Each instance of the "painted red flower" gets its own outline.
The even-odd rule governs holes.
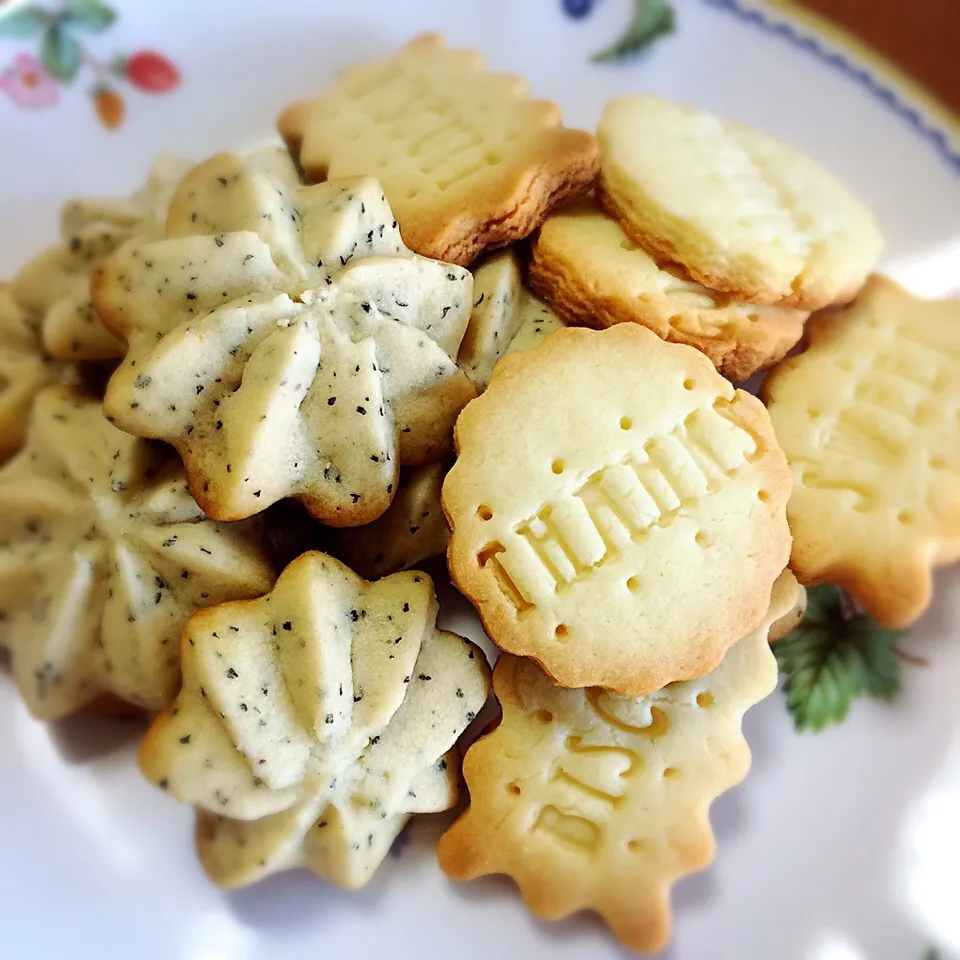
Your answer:
[[[145,50],[134,53],[125,62],[125,73],[130,82],[142,91],[154,93],[165,92],[177,86],[180,82],[180,73],[176,66],[162,54],[151,50]]]
[[[59,89],[56,79],[51,75],[38,58],[31,54],[23,52],[16,55],[11,66],[0,73],[0,91],[5,92],[18,107],[28,109],[40,109],[55,106],[59,98]]]

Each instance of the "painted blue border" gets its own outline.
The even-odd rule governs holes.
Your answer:
[[[901,99],[899,91],[883,82],[868,69],[840,51],[825,44],[816,34],[803,31],[787,19],[781,19],[760,8],[742,3],[741,0],[702,0],[706,5],[728,13],[754,27],[783,39],[855,81],[924,139],[931,143],[946,163],[960,175],[960,152],[952,145],[951,138],[943,129],[930,123],[914,105]]]

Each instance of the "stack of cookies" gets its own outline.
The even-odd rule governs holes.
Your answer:
[[[278,119],[285,146],[158,164],[132,199],[70,202],[63,210],[62,238],[0,289],[0,603],[0,638],[21,695],[34,716],[49,721],[89,707],[149,715],[139,766],[157,787],[197,810],[197,853],[214,883],[237,887],[298,866],[349,889],[366,884],[411,815],[451,809],[467,789],[469,805],[440,841],[440,866],[454,879],[509,873],[533,913],[548,919],[591,908],[630,949],[656,951],[669,939],[669,885],[713,858],[708,805],[747,774],[750,758],[740,721],[778,682],[770,644],[800,622],[806,584],[829,580],[846,587],[883,624],[906,625],[929,603],[932,566],[960,558],[960,305],[922,302],[871,272],[882,242],[870,212],[813,161],[755,131],[646,95],[610,103],[595,136],[562,127],[555,105],[529,99],[523,81],[487,72],[479,55],[425,36],[385,59],[349,69],[324,95],[289,106]],[[499,656],[491,683],[503,716],[461,756],[457,744],[487,700],[492,676],[483,651],[438,627],[434,581],[414,566],[446,552],[451,583],[472,602]],[[282,571],[273,545],[292,516],[299,545]],[[773,366],[759,398],[733,384]],[[783,361],[808,330],[807,350]]]

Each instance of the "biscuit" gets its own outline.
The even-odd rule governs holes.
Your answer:
[[[533,348],[550,333],[564,325],[548,305],[522,286],[519,263],[514,252],[510,250],[493,254],[474,269],[474,302],[469,323],[458,354],[458,362],[479,393],[485,389],[494,366],[500,357],[507,354]]]
[[[40,344],[38,325],[34,318],[14,300],[9,284],[0,284],[0,464],[20,449],[24,440],[30,411],[37,393],[44,387],[57,381],[64,373],[63,367],[44,354]]]
[[[333,531],[333,553],[366,579],[376,579],[416,565],[427,559],[445,554],[450,532],[440,502],[442,482],[446,472],[445,463],[435,463],[402,472],[395,497],[389,508],[380,518],[365,526]]]
[[[463,411],[455,427],[459,457],[443,484],[442,503],[452,530],[447,560],[453,582],[478,610],[490,639],[507,652],[531,656],[562,686],[602,686],[631,696],[652,692],[670,682],[703,676],[717,665],[727,648],[758,626],[769,605],[770,589],[787,562],[791,542],[785,514],[791,475],[762,404],[721,377],[706,357],[689,347],[666,343],[641,325],[619,324],[607,330],[561,329],[532,351],[507,356],[498,363],[486,392]]]
[[[399,222],[405,243],[417,253],[465,266],[484,250],[505,245],[529,235],[552,206],[590,190],[599,169],[596,138],[586,132],[562,128],[556,104],[528,99],[526,84],[518,78],[486,72],[480,53],[446,48],[438,34],[419,36],[391,56],[346,70],[324,96],[294,104],[279,117],[278,129],[310,181],[364,175],[378,177]]]
[[[201,606],[257,595],[269,589],[275,576],[263,550],[258,524],[222,525],[205,518],[188,493],[181,466],[162,449],[121,433],[102,417],[99,402],[70,387],[51,387],[37,395],[25,449],[0,472],[0,646],[11,653],[13,678],[26,705],[38,719],[50,720],[72,713],[106,694],[145,710],[157,710],[171,701],[179,685],[178,639],[186,619]]]
[[[743,779],[750,766],[750,751],[740,728],[744,712],[776,689],[777,666],[766,636],[770,624],[786,614],[797,596],[796,580],[786,571],[774,585],[770,609],[756,631],[733,646],[711,674],[638,698],[619,697],[597,688],[572,690],[556,687],[530,660],[501,656],[494,672],[494,691],[503,708],[502,723],[468,749],[463,766],[471,804],[440,840],[438,855],[441,868],[454,879],[465,880],[496,873],[512,876],[532,913],[550,921],[584,909],[598,912],[624,946],[642,952],[660,951],[670,935],[670,887],[679,878],[709,865],[716,846],[707,815],[711,801]]]
[[[38,254],[13,279],[13,294],[22,307],[41,319],[44,348],[55,358],[82,361],[113,359],[123,355],[122,345],[101,323],[91,302],[89,290],[89,272],[98,261],[134,238],[160,237],[167,206],[177,182],[190,166],[186,160],[170,155],[160,155],[154,162],[142,187],[130,198],[82,198],[69,201],[61,208],[60,241]]]
[[[371,584],[325,553],[305,553],[286,568],[271,594],[257,600],[219,605],[196,614],[187,625],[182,640],[183,688],[175,703],[156,720],[140,747],[139,761],[145,776],[179,801],[198,807],[197,850],[208,874],[219,886],[242,886],[284,869],[304,867],[338,885],[354,889],[366,883],[411,814],[446,809],[456,801],[458,766],[453,745],[487,699],[490,672],[482,653],[465,639],[436,628],[437,603],[432,582],[424,573],[400,573]]]
[[[592,203],[585,202],[550,214],[533,242],[529,284],[572,324],[603,328],[623,321],[643,324],[665,340],[687,344],[705,353],[724,376],[737,383],[780,360],[800,339],[807,314],[790,308],[743,303],[694,283],[677,266],[661,266],[626,235],[617,222]]]
[[[880,253],[882,238],[872,215],[834,176],[795,149],[747,128],[647,94],[612,101],[606,106],[599,130],[602,157],[600,185],[601,199],[631,237],[657,260],[681,263],[692,278],[705,286],[755,303],[779,303],[808,311],[852,299],[865,280]]]
[[[273,149],[246,158],[217,154],[187,175],[170,204],[166,239],[125,250],[101,264],[92,281],[93,297],[104,322],[127,344],[127,355],[108,386],[103,410],[123,431],[172,442],[184,460],[191,491],[205,512],[219,521],[251,516],[283,497],[297,497],[317,519],[335,526],[360,526],[383,514],[393,498],[399,465],[415,466],[440,459],[451,451],[453,420],[475,391],[454,360],[470,315],[472,280],[468,270],[416,256],[405,248],[378,183],[369,177],[298,188],[292,164]]]
[[[552,333],[567,324],[557,315],[549,305],[526,289],[522,289],[519,306],[520,318],[517,330],[506,351],[507,354],[533,349]]]
[[[928,301],[913,296],[885,277],[872,276],[858,299],[847,310],[816,316],[810,323],[808,350],[777,365],[762,388],[777,435],[793,471],[794,485],[787,512],[794,538],[791,566],[802,583],[829,581],[847,589],[881,625],[898,628],[908,625],[926,609],[932,593],[932,568],[960,560],[960,451],[957,432],[960,413],[960,301]]]
[[[506,350],[517,330],[521,319],[519,307],[522,289],[519,263],[513,250],[504,250],[493,254],[474,269],[473,306],[469,323],[458,353],[458,363],[479,391],[483,389],[497,360]]]

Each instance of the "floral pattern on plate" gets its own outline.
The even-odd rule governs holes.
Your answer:
[[[114,129],[122,125],[128,104],[120,89],[124,82],[143,93],[163,93],[175,89],[180,84],[180,71],[170,59],[155,50],[143,49],[128,55],[115,54],[107,59],[93,52],[86,36],[104,34],[117,20],[117,13],[101,0],[65,0],[54,5],[19,4],[0,10],[0,38],[37,43],[37,54],[26,50],[16,52],[6,66],[0,67],[0,91],[19,109],[32,110],[56,107],[60,100],[61,87],[71,85],[80,77],[89,77],[94,82],[88,91],[96,114],[103,127]]]

